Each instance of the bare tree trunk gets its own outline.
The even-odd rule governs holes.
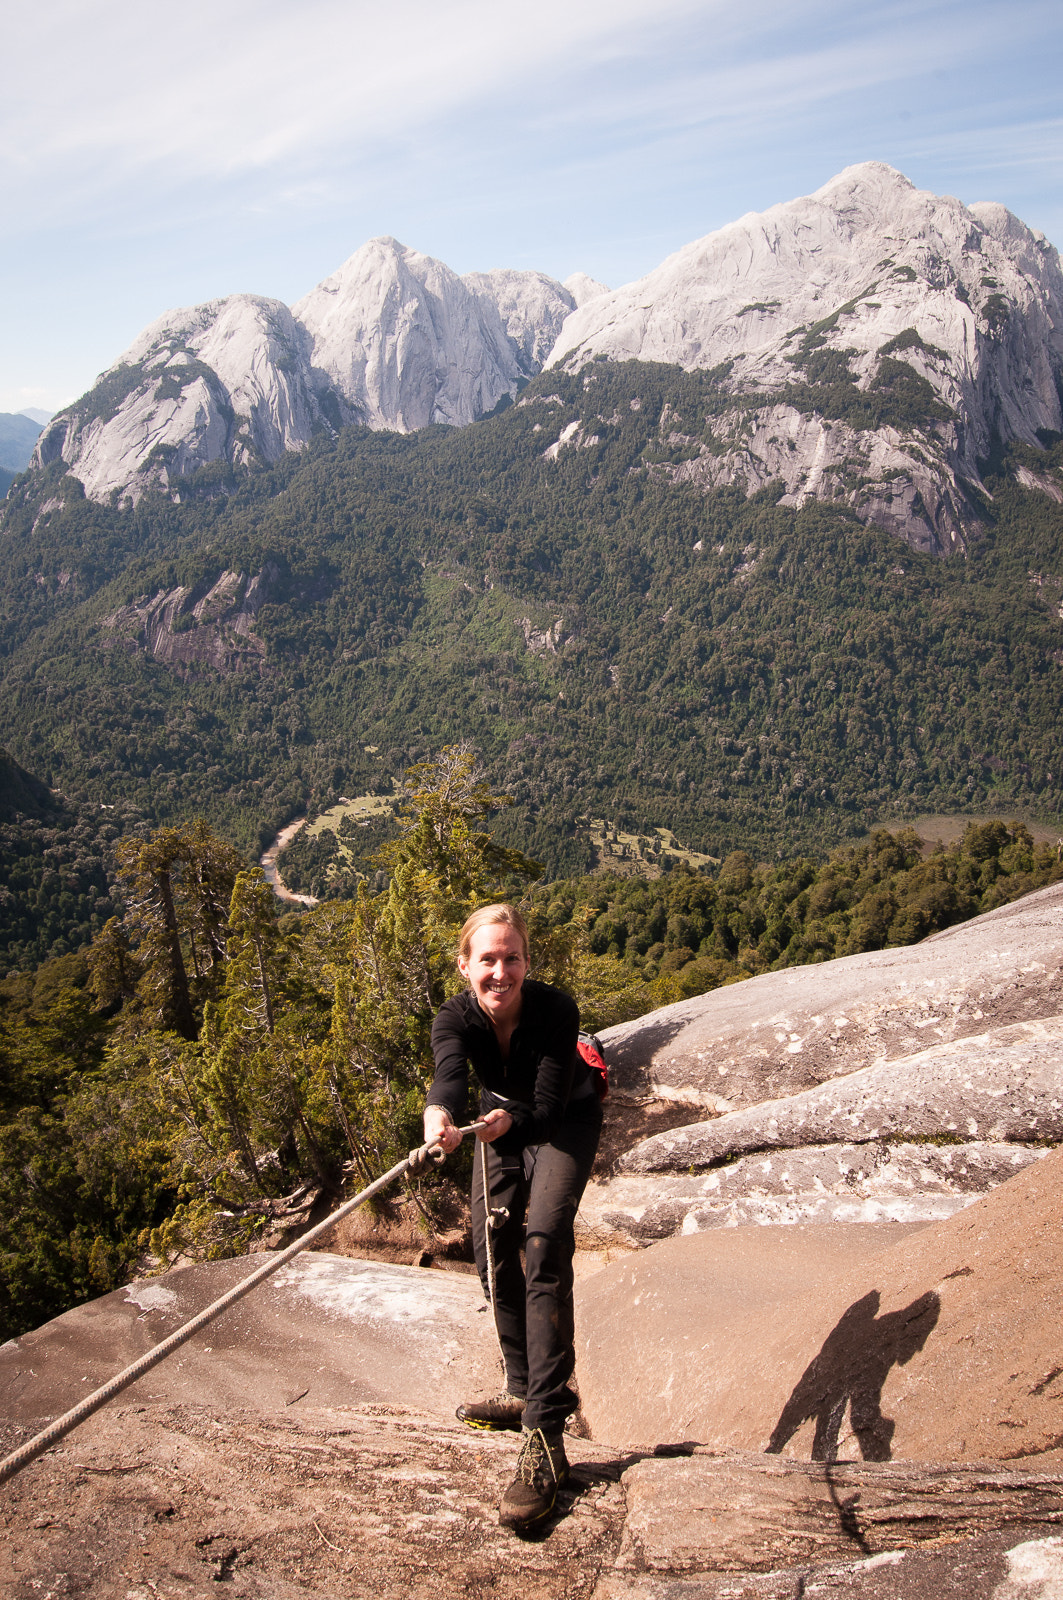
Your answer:
[[[159,870],[157,877],[158,893],[163,915],[164,939],[170,967],[172,1008],[177,1029],[186,1039],[193,1040],[197,1032],[173,899],[169,871]]]

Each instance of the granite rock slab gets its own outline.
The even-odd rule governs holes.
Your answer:
[[[758,1153],[695,1176],[672,1173],[626,1174],[587,1185],[577,1220],[577,1233],[582,1246],[627,1245],[641,1247],[676,1233],[689,1233],[717,1227],[835,1222],[930,1222],[950,1216],[1045,1154],[1045,1148],[1002,1143],[924,1144],[875,1142],[839,1144]]]
[[[208,1404],[221,1416],[233,1407],[260,1410],[381,1403],[415,1405],[450,1417],[462,1398],[497,1384],[498,1361],[495,1338],[479,1282],[474,1276],[358,1260],[310,1250],[295,1259],[124,1392],[138,1404]],[[75,1308],[0,1347],[0,1419],[34,1428],[62,1413],[158,1343],[253,1271],[259,1261],[240,1258],[179,1268],[153,1279],[140,1280]]]
[[[1040,1021],[1015,1024],[924,1050],[904,1059],[861,1069],[808,1090],[654,1136],[638,1144],[621,1158],[621,1169],[628,1173],[677,1172],[706,1169],[736,1153],[817,1145],[942,1137],[967,1141],[1028,1143],[1063,1140],[1063,1014]]]
[[[1063,1524],[1063,1474],[1014,1471],[994,1466],[967,1466],[915,1463],[806,1463],[763,1457],[714,1458],[697,1454],[688,1459],[639,1461],[623,1474],[627,1513],[617,1568],[635,1571],[763,1571],[790,1564],[864,1558],[928,1544],[970,1538],[1011,1526],[1039,1527],[1046,1536],[1057,1534]]]
[[[719,1228],[667,1238],[643,1250],[625,1252],[580,1284],[577,1296],[577,1366],[583,1415],[593,1437],[620,1449],[644,1449],[694,1443],[716,1451],[762,1450],[802,1460],[852,1456],[965,1462],[1063,1460],[1063,1149],[1050,1152],[946,1220],[927,1224],[871,1223]]]
[[[618,1561],[600,1578],[592,1600],[800,1600],[815,1595],[860,1597],[864,1600],[938,1600],[942,1594],[964,1595],[969,1600],[1055,1600],[1063,1579],[1063,1539],[1059,1535],[1062,1481],[1058,1475],[918,1464],[799,1466],[748,1455],[714,1460],[700,1455],[685,1461],[645,1460],[627,1469],[623,1478],[628,1510]]]
[[[619,1090],[681,1100],[703,1112],[723,1112],[799,1092],[832,1078],[1021,1021],[1051,1017],[1063,1012],[1063,884],[1055,884],[911,946],[851,956],[820,964],[768,973],[673,1005],[603,1032],[613,1078]]]

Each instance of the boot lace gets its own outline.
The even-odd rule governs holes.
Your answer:
[[[536,1487],[539,1478],[548,1474],[551,1481],[556,1485],[559,1481],[553,1453],[541,1429],[535,1429],[527,1433],[518,1462],[518,1475],[523,1482],[532,1487]]]

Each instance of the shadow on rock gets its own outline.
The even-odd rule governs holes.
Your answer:
[[[563,1520],[570,1516],[581,1497],[620,1482],[626,1469],[657,1454],[661,1451],[634,1450],[619,1454],[613,1459],[572,1462],[567,1483],[559,1492],[553,1512],[539,1523],[524,1529],[513,1530],[514,1536],[526,1545],[545,1542]],[[682,1447],[679,1453],[692,1455],[695,1445]]]
[[[830,1462],[836,1458],[842,1422],[848,1404],[851,1426],[865,1461],[889,1461],[895,1423],[883,1415],[881,1405],[882,1390],[891,1367],[907,1363],[924,1345],[940,1314],[940,1298],[929,1291],[901,1310],[878,1317],[880,1294],[875,1289],[853,1304],[843,1315],[797,1383],[774,1428],[766,1452],[778,1454],[806,1421],[815,1419],[816,1426],[810,1459]]]
[[[641,1018],[634,1022],[619,1025],[615,1031],[618,1036],[609,1035],[606,1044],[611,1080],[615,1088],[629,1091],[644,1087],[645,1075],[651,1070],[654,1054],[669,1043],[688,1026],[689,1017],[657,1017],[652,1015],[647,1018]]]

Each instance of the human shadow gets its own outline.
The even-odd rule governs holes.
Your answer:
[[[889,1461],[895,1423],[881,1412],[881,1394],[891,1367],[907,1363],[925,1344],[940,1315],[940,1297],[930,1290],[903,1309],[879,1317],[880,1293],[875,1289],[853,1304],[843,1315],[800,1378],[773,1429],[767,1452],[778,1454],[806,1421],[816,1419],[811,1459],[830,1462],[836,1459],[842,1422],[848,1404],[851,1424],[864,1460]]]

